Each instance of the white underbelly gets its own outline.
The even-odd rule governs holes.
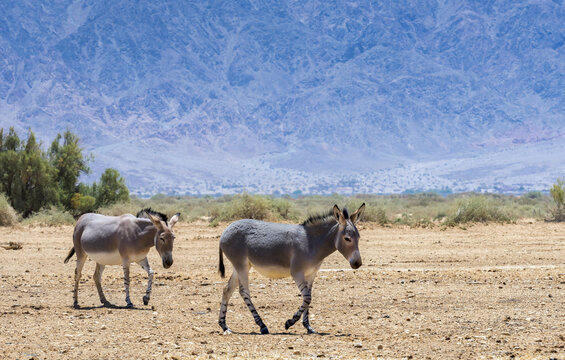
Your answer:
[[[123,261],[120,253],[117,250],[113,252],[106,252],[88,253],[88,255],[91,259],[97,263],[104,265],[122,265]],[[141,253],[130,256],[129,261],[130,263],[137,262],[143,259],[147,256],[147,253]]]
[[[122,259],[120,254],[118,250],[113,252],[106,252],[88,253],[88,255],[91,259],[97,263],[104,265],[118,265],[122,264]]]
[[[280,267],[276,266],[258,266],[254,264],[252,264],[253,268],[254,268],[261,274],[269,278],[283,278],[291,276],[289,268]]]

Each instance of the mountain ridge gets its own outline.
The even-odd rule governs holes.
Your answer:
[[[495,3],[470,1],[370,2],[284,1],[276,5],[263,1],[230,1],[189,3],[136,1],[108,1],[90,2],[49,0],[40,5],[30,1],[0,4],[0,122],[0,127],[32,128],[45,142],[67,128],[81,136],[85,149],[97,157],[89,180],[95,179],[104,167],[117,167],[130,187],[144,193],[146,182],[166,183],[166,189],[183,182],[179,187],[195,193],[215,192],[253,164],[262,178],[270,178],[269,171],[305,174],[312,187],[328,182],[317,173],[333,173],[338,178],[388,169],[392,175],[401,167],[488,152],[503,154],[505,149],[532,154],[521,146],[545,149],[556,144],[552,153],[564,155],[561,145],[565,120],[565,9],[562,1],[504,1]],[[554,173],[543,166],[532,174],[531,187],[546,188]],[[193,173],[211,177],[208,188],[194,185],[207,179],[188,180]],[[153,165],[173,170],[168,177],[154,175]],[[265,181],[256,191],[270,193],[273,187]],[[508,188],[523,189],[525,184],[514,183]],[[554,163],[552,167],[563,173],[565,167]],[[147,163],[137,160],[139,153],[147,157]],[[435,185],[423,182],[418,186],[423,189]],[[471,181],[467,191],[480,186]],[[323,191],[339,188],[335,183]],[[294,188],[308,189],[307,183]],[[513,168],[511,162],[499,166]]]

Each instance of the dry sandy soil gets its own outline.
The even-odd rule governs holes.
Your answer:
[[[339,253],[335,253],[326,260],[314,284],[311,323],[320,334],[307,336],[300,322],[286,332],[283,325],[301,303],[298,290],[290,279],[270,280],[253,271],[250,275],[252,298],[272,334],[262,336],[237,292],[232,296],[226,321],[235,333],[223,336],[217,320],[224,280],[217,274],[219,236],[226,224],[211,229],[204,223],[181,223],[177,225],[173,267],[164,270],[155,250],[151,250],[149,259],[157,274],[150,304],[144,307],[142,300],[146,284],[146,275],[138,265],[132,265],[132,299],[135,309],[101,307],[92,277],[95,265],[91,260],[85,266],[79,293],[80,310],[72,307],[74,261],[64,265],[63,260],[71,246],[72,227],[0,228],[0,243],[22,242],[22,250],[0,250],[0,357],[12,359],[103,358],[139,359],[224,358],[394,358],[417,359],[488,358],[565,359],[565,224],[523,221],[512,225],[481,225],[443,230],[382,227],[365,223],[359,226],[362,239],[360,247],[365,265],[353,272]],[[125,305],[121,267],[106,267],[103,282],[106,296],[113,304]]]

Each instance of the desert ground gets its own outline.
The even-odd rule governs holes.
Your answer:
[[[80,309],[72,308],[72,293],[75,262],[62,263],[72,244],[72,227],[28,227],[0,228],[0,243],[20,242],[21,250],[0,249],[0,357],[8,359],[81,359],[298,358],[487,359],[565,359],[565,224],[522,220],[510,225],[477,225],[454,228],[414,229],[396,226],[386,227],[364,222],[359,225],[361,236],[360,248],[364,263],[359,270],[351,270],[347,261],[337,252],[327,258],[314,284],[310,321],[319,334],[307,335],[300,322],[285,332],[284,324],[302,303],[298,290],[291,279],[270,280],[251,270],[250,289],[253,301],[272,334],[261,335],[241,297],[235,292],[228,307],[227,322],[234,334],[223,335],[217,321],[222,289],[226,281],[217,274],[219,237],[226,224],[211,228],[204,222],[177,224],[173,267],[164,269],[156,251],[151,249],[149,260],[156,273],[151,302],[145,307],[142,300],[147,282],[146,273],[136,264],[132,265],[131,295],[135,309],[125,309],[122,270],[120,266],[106,267],[102,283],[108,300],[121,307],[109,308],[101,307],[92,277],[95,265],[91,260],[85,265],[79,292]],[[226,259],[228,275],[232,267]]]

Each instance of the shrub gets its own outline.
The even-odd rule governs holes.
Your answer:
[[[75,223],[74,217],[69,213],[56,207],[52,206],[49,208],[45,208],[37,212],[32,214],[31,216],[24,220],[25,224],[35,225],[54,226],[67,225],[71,225]]]
[[[371,206],[367,206],[363,214],[360,219],[360,221],[375,222],[380,225],[384,225],[390,223],[390,221],[387,216],[385,210],[381,207]]]
[[[80,215],[86,213],[92,212],[95,210],[95,206],[96,200],[93,196],[80,194],[81,193],[75,193],[72,197],[70,201],[71,207],[76,215]]]
[[[17,213],[12,207],[8,201],[5,195],[0,193],[0,226],[12,226],[16,224],[18,219]]]
[[[220,217],[220,220],[251,219],[266,220],[271,214],[269,201],[264,197],[245,193],[243,194],[234,196],[233,200],[228,204],[227,208]]]
[[[500,203],[492,199],[489,199],[484,196],[477,196],[459,201],[457,209],[453,215],[449,216],[446,222],[446,225],[454,226],[458,224],[461,224],[477,222],[494,222],[507,223],[513,220],[511,216],[500,208]]]
[[[555,208],[551,210],[552,219],[550,220],[557,221],[565,221],[565,184],[564,179],[558,178],[556,182],[550,190],[550,194],[553,199],[555,204]]]

